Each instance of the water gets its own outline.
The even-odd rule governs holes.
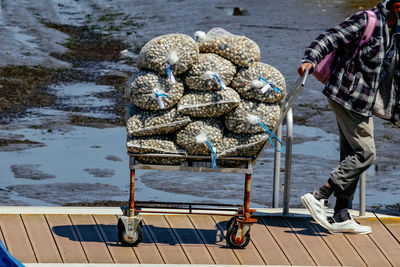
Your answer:
[[[1,204],[12,203],[38,205],[59,205],[70,202],[105,200],[127,200],[129,188],[129,171],[125,145],[125,129],[121,127],[96,128],[75,126],[70,123],[71,116],[77,115],[101,118],[115,118],[112,108],[115,104],[113,99],[100,97],[99,93],[111,91],[111,87],[77,81],[72,83],[51,85],[51,92],[58,96],[54,107],[30,109],[25,117],[0,126],[0,138],[11,138],[38,142],[44,145],[14,144],[11,151],[0,151],[0,176],[2,187],[1,193],[8,194]],[[259,44],[263,62],[273,65],[283,73],[289,87],[297,78],[297,68],[305,48],[321,31],[336,24],[355,11],[372,7],[377,1],[329,1],[325,0],[301,1],[220,1],[217,5],[212,1],[136,1],[134,6],[130,1],[72,1],[56,2],[51,2],[51,8],[35,5],[44,19],[74,25],[94,25],[101,29],[108,29],[110,25],[125,25],[117,32],[109,31],[115,36],[132,45],[127,51],[121,51],[122,55],[135,60],[134,49],[157,35],[174,32],[191,35],[198,30],[208,31],[212,27],[222,27],[234,33],[248,36]],[[296,105],[294,115],[306,117],[310,126],[294,126],[294,135],[291,193],[291,206],[300,206],[299,196],[321,185],[339,161],[337,132],[333,114],[324,112],[320,113],[306,106]],[[244,175],[201,173],[144,171],[138,170],[136,174],[136,199],[141,200],[240,203],[243,197]],[[377,123],[378,162],[367,173],[367,207],[399,203],[400,172],[396,167],[393,154],[397,151],[396,135],[392,131]],[[252,183],[252,205],[258,207],[271,206],[272,196],[273,151],[270,147],[264,153],[255,167]],[[46,49],[37,45],[41,38],[36,39],[34,30],[31,35],[26,34],[32,26],[45,33],[41,24],[31,25],[35,15],[27,11],[29,19],[22,17],[17,23],[12,18],[12,6],[19,3],[8,2],[9,9],[2,9],[0,14],[1,22],[15,33],[16,43],[33,50]],[[298,104],[327,105],[321,93],[322,86],[310,78],[304,91],[298,100]],[[99,76],[115,72],[132,72],[135,67],[122,62],[98,62],[86,72]],[[100,22],[100,17],[109,14],[124,14],[111,21]],[[18,169],[31,173],[35,180],[19,177]],[[244,16],[231,16],[234,6],[244,11]],[[123,18],[129,15],[135,23],[124,23]],[[49,37],[49,43],[58,44],[60,39]],[[36,57],[49,55],[40,51]],[[391,135],[392,141],[381,137]],[[157,14],[153,13],[157,6]]]

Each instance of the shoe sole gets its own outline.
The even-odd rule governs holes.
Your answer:
[[[364,235],[372,233],[372,229],[366,232],[362,232],[350,231],[351,230],[347,231],[341,231],[327,230],[332,234],[359,234]]]
[[[301,196],[301,200],[303,204],[308,210],[315,221],[324,228],[330,232],[332,229],[328,227],[324,226],[323,222],[322,224],[321,222],[317,217],[312,208],[311,209],[307,201],[307,199],[303,196]]]
[[[372,233],[372,231],[366,232],[353,232],[347,231],[339,232],[335,232],[328,230],[330,234],[349,234],[358,235],[356,234],[361,235],[366,235]]]

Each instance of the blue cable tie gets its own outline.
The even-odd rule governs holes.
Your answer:
[[[217,167],[216,163],[216,159],[215,152],[213,148],[207,139],[206,143],[210,149],[211,151],[212,167],[214,169],[218,168]]]
[[[277,152],[284,152],[285,150],[283,143],[279,139],[275,134],[271,132],[265,124],[261,122],[258,122],[258,124],[259,124],[265,129],[268,136],[269,140],[271,144]],[[274,142],[272,140],[271,135],[279,142],[282,147],[282,150],[278,150],[274,144]]]
[[[171,64],[167,63],[166,68],[167,75],[169,78],[171,82],[171,83],[175,83],[175,79],[172,72],[172,68]]]
[[[218,75],[216,74],[212,74],[212,76],[214,76],[217,80],[220,86],[223,90],[227,90],[226,89],[223,85],[222,81]]]
[[[167,70],[167,76],[170,76],[172,70],[171,65],[168,64],[167,67],[166,72]]]
[[[162,97],[169,98],[170,98],[168,95],[163,93],[159,94],[156,92],[155,94],[156,98]]]
[[[282,90],[278,88],[273,86],[272,84],[262,77],[259,77],[259,80],[263,80],[265,82],[270,85],[273,90],[278,93],[282,93]]]

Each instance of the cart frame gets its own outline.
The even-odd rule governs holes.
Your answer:
[[[141,242],[142,236],[142,219],[139,213],[162,213],[185,214],[208,214],[229,215],[234,216],[228,221],[226,238],[228,245],[232,248],[244,248],[250,242],[250,226],[258,221],[250,216],[256,211],[250,208],[250,188],[253,169],[254,166],[269,142],[267,141],[256,156],[252,157],[222,157],[227,160],[243,161],[243,166],[234,168],[219,168],[213,169],[209,164],[210,156],[206,156],[182,154],[154,154],[150,153],[142,154],[136,154],[128,151],[130,174],[130,192],[129,205],[128,209],[124,211],[124,215],[118,221],[118,238],[123,245],[130,246],[134,246]],[[135,202],[135,169],[150,170],[173,171],[207,172],[244,174],[245,178],[244,197],[242,205],[191,203],[161,202]],[[293,126],[292,111],[292,107],[303,89],[309,72],[307,69],[304,75],[298,78],[295,83],[288,92],[285,100],[281,102],[281,113],[275,128],[272,132],[280,138],[282,130],[282,123],[286,117],[288,125],[288,134],[286,138],[285,176],[284,201],[284,213],[288,213],[292,143],[292,130]],[[157,158],[167,157],[184,158],[186,161],[179,166],[144,164],[138,163],[134,158],[139,156]],[[277,202],[277,184],[279,183],[280,161],[280,152],[275,152],[274,191],[273,199],[274,207]],[[209,160],[205,164],[204,160]]]

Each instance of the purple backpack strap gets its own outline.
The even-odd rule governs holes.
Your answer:
[[[377,25],[377,17],[375,13],[373,11],[369,10],[370,11],[366,11],[366,12],[368,16],[367,24],[365,29],[361,40],[359,46],[361,46],[365,43],[369,41],[372,37],[373,33],[374,32]]]
[[[369,10],[370,11],[366,11],[368,17],[367,20],[367,24],[364,30],[364,32],[357,48],[351,60],[353,60],[357,54],[360,47],[369,41],[372,37],[374,32],[377,25],[377,17],[375,13],[373,11]]]

